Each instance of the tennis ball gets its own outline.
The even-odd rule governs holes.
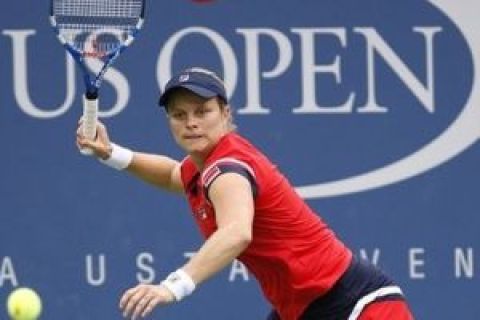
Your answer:
[[[8,313],[12,320],[36,320],[40,316],[42,309],[42,303],[40,298],[38,294],[32,289],[24,287],[25,288],[18,288],[11,292],[7,300],[7,307]]]

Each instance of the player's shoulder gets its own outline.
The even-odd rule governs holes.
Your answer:
[[[235,132],[230,132],[221,138],[214,150],[211,153],[207,159],[205,163],[212,163],[222,158],[228,157],[229,158],[247,159],[251,156],[255,155],[258,151],[247,139],[243,137],[239,134]]]
[[[234,131],[222,137],[216,147],[209,156],[202,171],[202,177],[203,181],[207,181],[223,172],[232,171],[239,172],[243,171],[248,173],[250,176],[255,177],[256,160],[258,151],[244,138]]]

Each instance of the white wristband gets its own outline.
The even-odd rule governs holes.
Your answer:
[[[171,291],[177,301],[181,300],[185,297],[189,295],[194,291],[196,286],[193,280],[186,272],[181,269],[179,269],[169,274],[167,278],[160,283],[162,285],[166,287],[170,291]]]
[[[104,164],[117,170],[123,170],[127,168],[131,162],[133,158],[133,151],[118,145],[111,143],[112,151],[110,157],[104,160],[100,158],[100,162]]]

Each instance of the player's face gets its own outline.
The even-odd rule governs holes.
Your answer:
[[[168,112],[168,117],[171,130],[176,141],[185,151],[198,160],[202,160],[206,158],[222,136],[229,132],[229,128],[230,110],[228,106],[221,106],[217,98],[205,99],[187,90],[179,90],[169,99]]]

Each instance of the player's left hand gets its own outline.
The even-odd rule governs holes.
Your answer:
[[[122,296],[120,300],[119,307],[123,310],[123,314],[126,318],[130,316],[132,320],[136,320],[139,316],[144,317],[151,313],[156,306],[169,304],[175,301],[174,295],[165,287],[161,285],[140,284],[135,287],[128,289]]]

